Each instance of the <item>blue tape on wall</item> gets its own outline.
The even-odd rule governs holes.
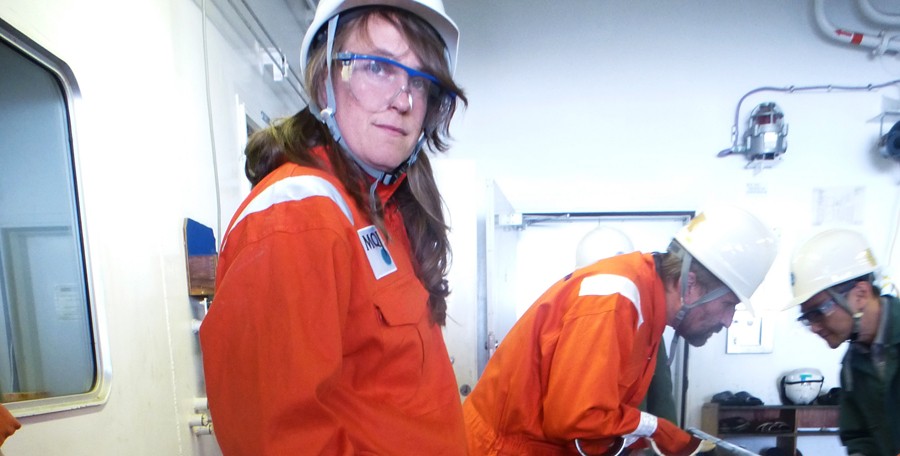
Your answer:
[[[206,255],[216,255],[216,243],[214,234],[212,228],[206,226],[190,218],[185,218],[185,233],[187,248],[187,252],[188,256]]]

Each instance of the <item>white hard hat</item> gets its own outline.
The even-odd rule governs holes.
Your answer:
[[[803,303],[816,294],[835,285],[875,272],[879,266],[865,238],[854,230],[833,228],[821,232],[810,238],[794,253],[791,263],[791,283],[794,297],[785,308],[790,308]]]
[[[793,369],[782,377],[781,382],[784,396],[791,404],[802,405],[810,404],[817,398],[822,387],[824,378],[820,371],[814,368]]]
[[[773,232],[759,219],[745,210],[734,206],[720,206],[703,211],[695,217],[676,234],[675,239],[698,261],[720,280],[750,309],[749,299],[765,277],[771,266],[777,253],[777,241]]]
[[[351,9],[364,6],[387,6],[405,10],[417,15],[434,28],[443,40],[446,47],[447,57],[451,74],[455,72],[459,34],[458,28],[451,18],[445,12],[442,0],[319,0],[315,15],[304,37],[301,48],[300,69],[304,79],[310,48],[315,37],[320,28],[336,15]]]
[[[631,240],[620,230],[607,226],[600,225],[587,233],[579,242],[576,248],[576,267],[583,267],[602,259],[625,253],[631,253],[634,249]]]

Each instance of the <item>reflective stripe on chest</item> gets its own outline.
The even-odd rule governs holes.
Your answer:
[[[329,182],[321,177],[304,175],[284,178],[274,183],[254,197],[244,208],[238,217],[232,222],[232,226],[228,231],[222,245],[224,247],[228,234],[248,216],[253,213],[260,212],[280,203],[291,201],[299,201],[311,197],[326,197],[333,201],[347,218],[350,224],[354,223],[352,212],[338,190]]]
[[[592,276],[586,277],[581,281],[579,292],[579,296],[594,295],[603,296],[617,293],[630,300],[633,304],[638,317],[637,326],[639,328],[643,324],[644,320],[641,309],[641,301],[640,293],[636,285],[632,281],[625,277],[617,275],[607,274],[598,274]]]

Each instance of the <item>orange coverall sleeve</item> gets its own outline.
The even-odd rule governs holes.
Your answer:
[[[635,407],[622,402],[620,385],[622,370],[630,368],[625,363],[633,347],[638,316],[631,301],[617,294],[603,296],[582,296],[564,319],[549,373],[549,381],[543,403],[544,413],[544,432],[549,437],[562,440],[614,438],[628,434],[635,430],[640,420],[640,411]]]
[[[342,331],[349,301],[351,257],[345,234],[323,228],[300,232],[274,232],[249,245],[242,245],[220,281],[215,299],[201,329],[204,346],[204,367],[217,378],[208,387],[209,404],[218,442],[225,455],[351,455],[354,451],[341,425],[337,423],[325,400],[340,377],[342,357]]]

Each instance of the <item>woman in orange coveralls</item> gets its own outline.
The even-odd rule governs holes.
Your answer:
[[[712,449],[715,445],[687,434],[671,422],[638,409],[653,376],[658,349],[667,324],[694,346],[701,346],[714,333],[730,325],[735,306],[753,293],[770,268],[777,249],[771,231],[752,215],[735,207],[726,206],[701,213],[679,232],[665,253],[627,253],[578,269],[555,284],[534,303],[502,341],[464,405],[470,455],[524,455],[623,454],[648,444],[660,455],[691,455]]]
[[[448,148],[449,123],[458,104],[467,101],[453,80],[458,33],[439,0],[321,0],[301,50],[305,88],[311,96],[310,107],[254,136],[248,146],[246,172],[255,187],[236,213],[221,243],[215,299],[200,331],[209,406],[217,439],[224,455],[465,455],[466,447],[460,399],[441,329],[446,317],[448,238],[439,195],[424,148],[440,152]]]

